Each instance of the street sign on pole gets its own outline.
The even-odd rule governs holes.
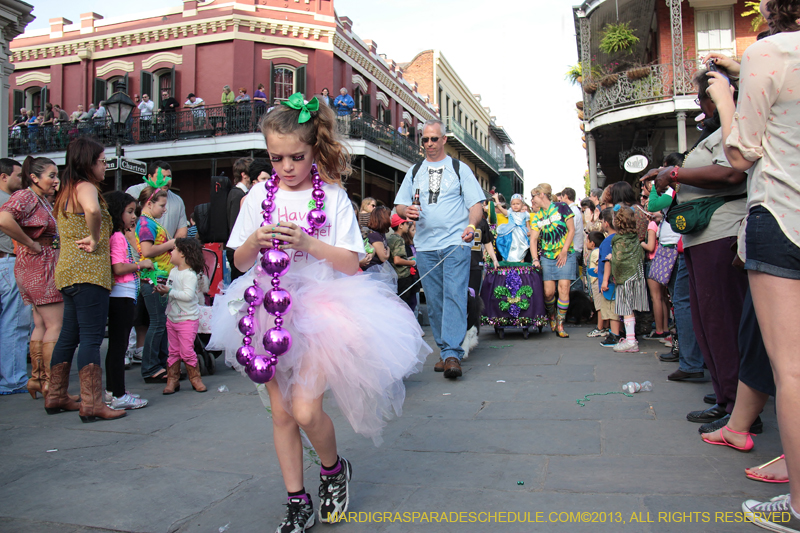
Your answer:
[[[123,157],[118,158],[111,158],[107,159],[107,171],[115,170],[120,167],[124,171],[143,175],[147,174],[147,164],[142,161]]]

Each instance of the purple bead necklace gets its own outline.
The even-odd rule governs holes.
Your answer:
[[[244,335],[242,346],[237,350],[236,359],[243,366],[248,377],[256,383],[266,383],[274,377],[279,356],[283,355],[291,348],[292,340],[291,334],[283,328],[284,316],[291,307],[291,296],[287,290],[280,287],[280,277],[288,272],[291,262],[289,254],[278,248],[282,241],[276,237],[270,249],[262,248],[260,264],[256,264],[253,284],[244,291],[244,299],[248,303],[247,314],[238,322],[238,329]],[[326,222],[324,207],[325,192],[322,188],[323,182],[319,175],[317,165],[313,164],[311,170],[313,187],[312,197],[316,207],[308,213],[307,218],[310,228],[300,228],[313,237]],[[275,318],[275,326],[264,334],[262,342],[266,354],[257,354],[252,339],[258,325],[255,315],[256,307],[263,304],[266,311]],[[262,227],[272,224],[272,213],[275,209],[274,198],[277,191],[280,179],[274,168],[271,178],[266,181],[266,199],[261,203],[263,219]],[[271,276],[271,288],[265,293],[260,286],[259,279],[266,275]]]

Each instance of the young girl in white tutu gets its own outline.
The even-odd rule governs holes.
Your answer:
[[[246,197],[227,245],[235,250],[234,265],[246,273],[216,299],[213,310],[211,346],[225,347],[227,361],[257,382],[265,382],[272,410],[274,443],[288,494],[288,509],[277,533],[304,531],[315,523],[312,501],[303,484],[303,452],[300,429],[304,430],[322,462],[319,517],[321,522],[335,522],[348,509],[351,463],[338,456],[333,422],[323,410],[323,393],[328,389],[354,430],[379,442],[385,419],[394,413],[400,415],[405,393],[403,378],[419,370],[431,349],[421,340],[421,330],[408,306],[384,282],[369,274],[355,274],[365,253],[360,230],[341,178],[350,172],[348,153],[336,138],[336,114],[314,98],[306,104],[299,92],[265,116],[261,124],[274,170],[271,179],[255,185]]]

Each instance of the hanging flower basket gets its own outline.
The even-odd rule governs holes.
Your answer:
[[[584,83],[583,84],[583,89],[585,93],[589,94],[593,94],[597,91],[598,87],[597,83],[593,81],[588,81]]]
[[[584,103],[583,101],[580,101],[576,102],[576,108],[579,110],[583,110],[584,108]]]
[[[610,74],[600,79],[600,84],[604,87],[608,88],[614,85],[618,82],[619,78],[619,74]]]
[[[648,77],[651,73],[650,67],[646,67],[641,67],[633,68],[625,72],[629,80],[634,81],[642,79]]]
[[[582,111],[578,111],[578,117],[580,120],[584,120],[584,112]]]

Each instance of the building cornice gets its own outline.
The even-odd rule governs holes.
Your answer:
[[[380,88],[384,91],[393,94],[409,108],[416,112],[419,119],[423,121],[436,116],[420,101],[418,101],[377,65],[374,60],[363,53],[337,33],[333,36],[334,53],[353,66],[358,68]]]
[[[248,40],[263,41],[259,36],[275,36],[275,42],[297,46],[331,49],[330,45],[325,46],[335,33],[335,29],[331,27],[306,23],[261,18],[238,14],[194,21],[187,21],[150,28],[142,28],[137,30],[97,35],[51,43],[14,47],[11,51],[12,61],[25,69],[27,61],[47,60],[48,64],[79,61],[79,50],[87,50],[96,58],[99,52],[113,52],[111,56],[131,54],[130,48],[158,43],[171,43],[166,47],[179,47],[198,37],[202,38],[204,43],[210,40],[231,40],[236,38]],[[71,58],[71,61],[57,61],[65,58]],[[212,39],[222,34],[223,39]]]

